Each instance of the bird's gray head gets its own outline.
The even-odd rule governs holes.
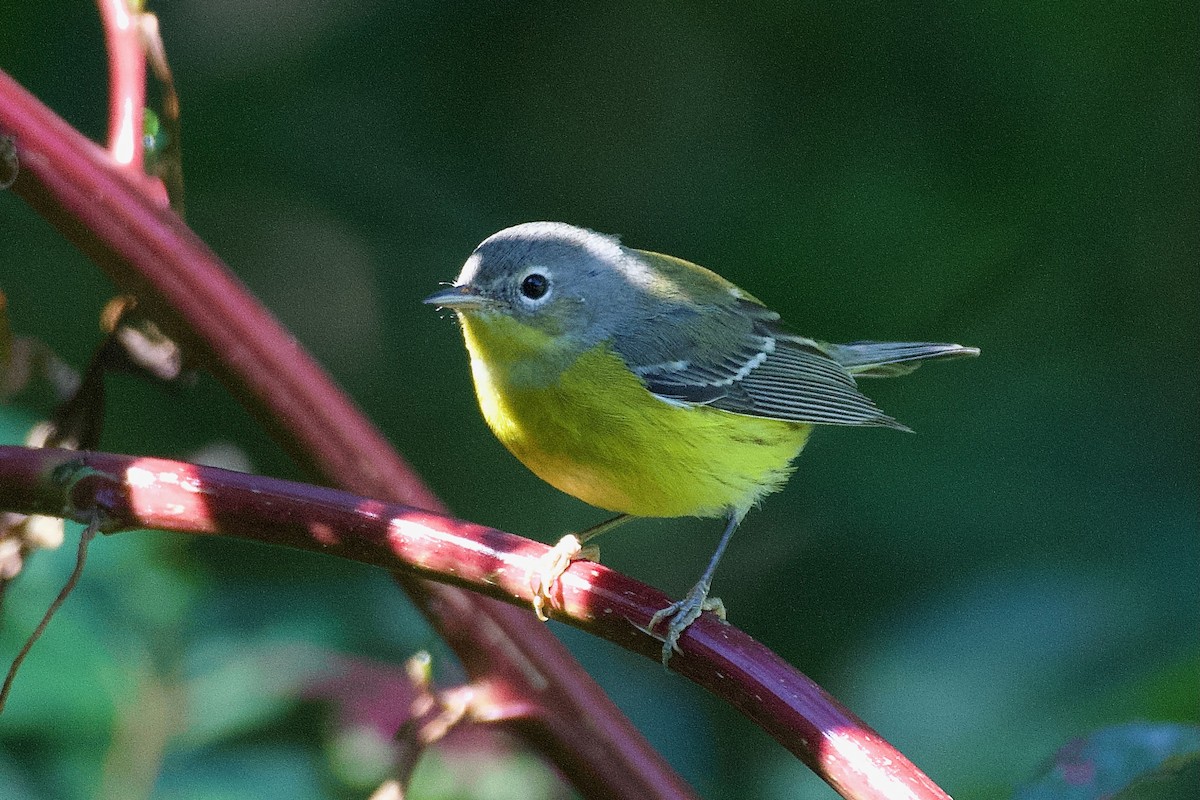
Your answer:
[[[467,260],[454,284],[424,301],[471,315],[505,314],[552,335],[567,334],[579,344],[591,344],[610,336],[617,309],[636,307],[639,293],[631,276],[644,269],[636,254],[622,247],[616,237],[557,222],[530,222],[507,228],[484,240]]]

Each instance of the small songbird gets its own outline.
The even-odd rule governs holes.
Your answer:
[[[553,549],[536,590],[535,610],[541,618],[552,584],[589,539],[633,517],[720,517],[727,524],[709,565],[689,595],[654,614],[648,630],[667,620],[661,657],[666,664],[682,632],[706,609],[725,615],[719,600],[708,596],[714,570],[736,526],[762,497],[783,487],[815,424],[881,426],[908,431],[858,390],[856,377],[892,377],[913,371],[921,361],[977,355],[978,349],[955,344],[870,342],[830,344],[787,332],[776,313],[718,274],[678,258],[624,247],[616,237],[557,222],[532,222],[504,229],[483,241],[468,258],[454,284],[433,294],[424,302],[454,310],[460,318],[479,404],[492,433],[533,473],[560,490],[619,516],[577,535],[568,535]]]

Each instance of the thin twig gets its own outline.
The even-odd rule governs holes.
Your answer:
[[[81,533],[74,569],[63,587],[48,608],[37,626],[27,639],[11,664],[0,692],[0,714],[3,713],[11,688],[21,665],[36,642],[41,636],[57,611],[75,588],[82,574],[86,559],[89,544],[99,530],[102,518],[98,511],[94,511],[92,519]]]

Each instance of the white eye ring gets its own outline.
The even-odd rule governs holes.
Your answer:
[[[526,271],[519,280],[518,289],[522,302],[527,305],[534,306],[540,305],[546,302],[552,294],[552,284],[550,271],[543,267],[535,266]]]

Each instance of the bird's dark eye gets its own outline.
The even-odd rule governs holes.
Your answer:
[[[549,280],[545,275],[538,273],[531,273],[524,278],[521,284],[520,289],[522,295],[531,300],[536,300],[544,296],[549,289]]]

